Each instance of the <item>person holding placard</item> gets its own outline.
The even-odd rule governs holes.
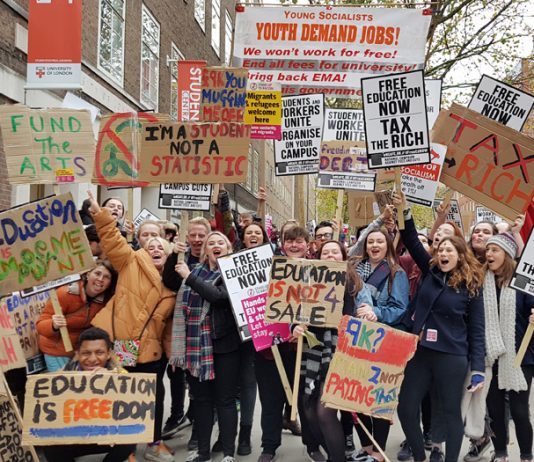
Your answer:
[[[77,340],[76,347],[76,357],[65,365],[64,371],[77,371],[96,372],[100,370],[109,370],[121,373],[121,367],[112,359],[113,345],[107,332],[94,326],[83,331]],[[43,449],[48,462],[74,462],[76,457],[95,454],[106,454],[102,462],[121,462],[127,459],[133,462],[135,461],[135,444],[118,444],[113,446],[92,444],[79,445],[75,444],[68,445],[44,446]]]
[[[237,410],[236,406],[240,361],[239,352],[240,340],[229,297],[221,276],[217,263],[217,258],[231,253],[232,249],[231,243],[224,234],[216,231],[209,233],[201,251],[200,264],[191,271],[186,263],[180,260],[176,264],[175,269],[183,282],[177,295],[172,332],[172,343],[169,363],[186,370],[187,378],[194,400],[195,425],[198,433],[198,452],[194,452],[187,460],[194,462],[211,461],[210,451],[211,437],[214,421],[214,406],[217,410],[220,433],[224,456],[221,462],[233,462],[237,429]]]
[[[154,438],[153,443],[149,444],[144,453],[145,459],[157,462],[174,462],[174,457],[170,450],[161,440],[161,432],[163,417],[163,399],[164,395],[163,376],[166,364],[163,355],[165,338],[170,339],[171,320],[176,294],[164,286],[161,277],[166,259],[170,250],[167,242],[163,238],[139,235],[142,249],[134,251],[122,236],[113,216],[107,208],[101,208],[89,192],[91,202],[90,211],[92,215],[106,255],[118,272],[117,288],[113,297],[92,321],[93,325],[106,330],[114,342],[114,351],[129,372],[156,373],[156,396]]]
[[[363,318],[393,326],[399,323],[407,308],[409,300],[409,283],[406,274],[399,265],[391,236],[386,228],[374,228],[366,235],[364,239],[362,252],[354,257],[357,272],[369,288],[372,296],[372,303],[357,306],[356,315]],[[390,422],[384,419],[376,418],[358,413],[358,419],[371,433],[380,447],[385,450],[387,440],[390,428]],[[356,428],[362,445],[361,451],[352,455],[352,460],[366,462],[383,461],[382,455],[363,429],[357,424]]]
[[[492,433],[491,437],[495,451],[494,462],[508,462],[507,443],[508,416],[505,408],[507,394],[512,419],[513,419],[522,462],[532,460],[533,431],[529,413],[529,399],[534,369],[534,340],[531,341],[521,364],[521,369],[514,367],[515,357],[529,323],[534,324],[534,296],[508,287],[515,270],[518,247],[512,234],[505,233],[492,236],[486,241],[486,256],[484,290],[484,304],[486,319],[486,364],[490,369],[491,380],[486,400]],[[482,409],[480,419],[484,418],[484,409]]]
[[[485,346],[484,323],[484,306],[482,296],[483,275],[482,268],[468,248],[464,240],[454,236],[447,236],[441,239],[434,256],[430,256],[419,241],[410,210],[405,207],[403,193],[395,193],[393,197],[394,206],[403,206],[405,218],[405,229],[401,231],[402,241],[421,270],[422,278],[420,288],[404,319],[411,332],[419,336],[421,340],[414,356],[407,364],[399,398],[398,414],[415,462],[426,461],[423,435],[420,426],[419,411],[422,400],[433,385],[440,403],[440,410],[443,414],[446,427],[446,462],[458,462],[463,436],[463,421],[461,411],[461,403],[464,387],[464,382],[469,367],[471,372],[469,389],[473,392],[484,387],[484,362]]]
[[[334,462],[345,462],[345,435],[342,424],[337,416],[338,410],[325,407],[320,399],[328,369],[336,347],[338,338],[336,329],[307,327],[306,325],[296,325],[293,331],[294,336],[304,335],[305,330],[310,330],[323,345],[319,347],[310,348],[306,343],[304,347],[301,371],[304,387],[302,400],[306,419],[315,438],[328,452],[328,460]],[[370,291],[352,265],[348,265],[347,272],[347,280],[344,298],[343,315],[355,316],[357,307],[371,306],[373,303]],[[344,245],[337,241],[328,240],[319,247],[318,256],[320,260],[341,261],[347,261],[347,253]]]
[[[57,296],[63,314],[54,314],[52,299],[48,300],[36,324],[36,329],[39,334],[38,341],[39,349],[44,355],[48,371],[53,372],[60,370],[68,363],[75,352],[66,352],[59,331],[60,327],[67,327],[71,343],[75,346],[81,333],[91,325],[91,321],[113,295],[117,278],[117,273],[108,260],[97,260],[95,268],[83,275],[81,280],[61,287],[57,289]]]

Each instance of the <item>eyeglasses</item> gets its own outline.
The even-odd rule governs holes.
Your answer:
[[[333,233],[323,233],[319,234],[316,234],[316,239],[331,239],[333,235]]]

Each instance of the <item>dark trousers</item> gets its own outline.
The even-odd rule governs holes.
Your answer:
[[[407,364],[399,398],[398,415],[409,445],[413,452],[415,461],[424,461],[426,458],[423,435],[420,423],[420,410],[422,401],[433,385],[439,400],[446,427],[446,462],[457,462],[461,448],[463,436],[463,424],[461,412],[461,402],[465,377],[467,373],[468,362],[466,356],[448,354],[419,346],[414,356]]]
[[[386,445],[391,425],[388,420],[372,417],[358,413],[358,417],[359,423],[356,428],[362,447],[367,447],[372,446],[374,452],[379,452],[378,448],[374,445],[369,437],[362,428],[363,424],[371,434],[382,450],[386,451]]]
[[[257,393],[257,387],[256,378],[254,370],[254,356],[255,350],[252,342],[245,342],[240,344],[239,350],[240,358],[239,388],[240,408],[240,426],[252,426],[253,422],[253,417]]]
[[[513,391],[508,391],[510,412],[515,425],[516,434],[520,451],[520,458],[523,460],[532,460],[533,431],[529,414],[529,397],[534,370],[534,366],[523,366],[522,369],[526,379],[528,387],[526,391],[517,392]],[[493,366],[493,375],[486,402],[491,423],[491,428],[493,432],[492,440],[494,447],[496,457],[500,457],[507,456],[507,424],[508,420],[505,410],[505,399],[506,391],[498,388],[498,365]]]
[[[234,456],[237,431],[237,409],[236,405],[239,375],[239,354],[237,350],[229,353],[214,354],[215,379],[201,382],[187,371],[186,375],[194,400],[195,427],[198,437],[198,453],[204,457],[209,457],[210,453],[211,436],[214,422],[214,406],[217,410],[219,429],[219,438],[222,443],[224,456]]]
[[[102,462],[122,462],[127,459],[129,455],[135,451],[136,445],[116,445],[112,446],[92,444],[93,445],[71,445],[47,446],[43,448],[46,457],[49,462],[75,462],[75,458],[93,454],[100,454],[107,453]]]
[[[146,363],[138,364],[134,367],[124,367],[131,373],[156,373],[156,391],[155,410],[154,433],[154,442],[161,440],[161,436],[164,410],[164,397],[165,391],[163,381],[163,377],[167,361],[163,358],[160,360]]]
[[[186,385],[185,378],[185,373],[183,369],[169,365],[167,367],[167,375],[170,382],[171,404],[171,408],[170,417],[179,420],[184,416],[184,405]]]

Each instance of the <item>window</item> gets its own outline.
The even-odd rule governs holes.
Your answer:
[[[143,4],[142,15],[142,38],[141,61],[141,102],[157,112],[158,109],[159,64],[160,32],[160,26]]]
[[[218,56],[220,56],[220,32],[221,34],[220,25],[220,0],[212,0],[212,26],[211,43],[212,47]]]
[[[183,55],[179,50],[173,42],[171,49],[171,59],[170,66],[171,78],[170,115],[173,120],[177,120],[178,116],[178,100],[177,102],[178,94],[178,60],[182,60],[186,58]]]
[[[255,193],[259,190],[259,152],[255,149],[254,148],[253,157],[253,162],[254,162],[252,174],[252,192]]]
[[[100,7],[99,11],[100,17],[99,26],[98,67],[108,74],[114,80],[123,85],[124,55],[124,40],[125,4],[124,0],[100,0]]]
[[[252,174],[254,166],[253,155],[253,151],[252,145],[249,145],[248,158],[248,169],[247,174],[246,185],[245,186],[247,190],[251,191],[252,185]]]
[[[194,5],[194,16],[197,22],[200,26],[203,32],[204,30],[205,32],[205,0],[195,0]]]
[[[232,50],[231,48],[232,44],[233,26],[233,22],[230,13],[226,9],[225,18],[225,47],[224,52],[225,50],[225,64],[229,67],[231,64],[231,54]]]

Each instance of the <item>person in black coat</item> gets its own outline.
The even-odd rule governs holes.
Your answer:
[[[457,462],[463,439],[463,422],[461,412],[461,403],[465,378],[470,367],[471,375],[470,391],[475,391],[484,387],[485,353],[485,328],[484,307],[482,295],[483,275],[481,266],[468,248],[464,240],[455,236],[448,236],[442,239],[436,253],[431,257],[418,239],[417,232],[409,209],[405,209],[405,229],[401,231],[401,239],[422,272],[421,286],[410,305],[405,321],[410,331],[421,338],[416,353],[406,366],[405,377],[400,390],[398,414],[409,445],[417,462],[426,460],[423,434],[420,427],[419,411],[422,399],[432,386],[436,387],[437,396],[440,401],[446,424],[446,462]],[[394,204],[399,207],[404,199],[403,195],[394,194]]]

